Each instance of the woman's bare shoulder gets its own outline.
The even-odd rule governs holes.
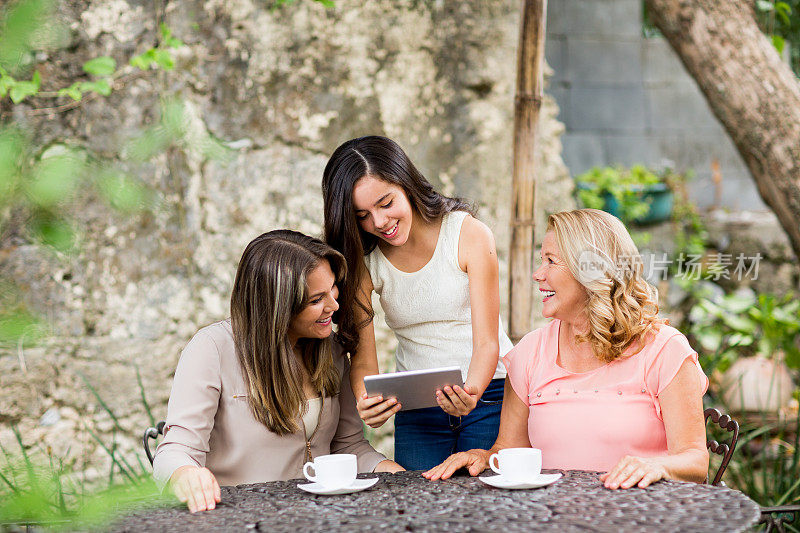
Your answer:
[[[466,215],[461,228],[461,236],[462,238],[466,237],[466,241],[468,244],[489,245],[494,249],[495,243],[493,234],[490,228],[483,222],[468,214]]]

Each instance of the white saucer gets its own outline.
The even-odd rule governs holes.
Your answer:
[[[361,491],[371,487],[379,481],[379,478],[375,477],[376,478],[356,479],[353,484],[347,487],[332,489],[327,488],[317,482],[311,483],[299,484],[296,486],[302,490],[315,494],[322,495],[336,495],[347,494]]]
[[[512,481],[500,475],[492,475],[478,477],[481,481],[493,487],[505,489],[531,489],[543,487],[553,483],[562,477],[561,473],[553,474],[540,474],[533,478],[524,482]]]

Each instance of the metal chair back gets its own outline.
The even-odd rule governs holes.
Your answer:
[[[145,453],[152,467],[154,458],[154,457],[150,449],[150,440],[156,441],[159,435],[164,435],[164,431],[165,421],[164,420],[158,422],[156,426],[147,428],[143,435],[142,442]]]
[[[785,533],[787,524],[792,528],[791,531],[796,531],[797,527],[800,523],[800,505],[781,505],[783,506],[761,507],[761,517],[758,525],[765,525],[764,533],[774,533],[772,532]]]
[[[705,423],[708,423],[709,419],[721,428],[731,434],[730,439],[721,443],[710,438],[707,442],[707,447],[710,452],[722,456],[722,461],[711,484],[716,486],[721,484],[721,479],[729,463],[735,449],[737,443],[739,431],[739,423],[726,414],[723,415],[717,408],[707,408],[704,412]]]

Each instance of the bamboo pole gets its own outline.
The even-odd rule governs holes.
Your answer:
[[[515,343],[532,328],[532,315],[534,248],[536,201],[536,176],[534,160],[537,122],[541,105],[543,82],[543,71],[547,0],[523,0],[517,63],[517,77],[514,118],[513,163],[512,189],[513,201],[511,225],[509,303],[509,329],[511,338]]]

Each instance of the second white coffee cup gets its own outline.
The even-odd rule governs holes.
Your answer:
[[[306,462],[303,468],[303,474],[310,481],[318,483],[326,488],[333,489],[337,489],[351,486],[354,482],[357,476],[357,456],[352,454],[330,454],[316,457],[313,462]],[[313,474],[309,473],[313,470]]]
[[[531,448],[505,448],[490,456],[489,465],[492,470],[511,481],[528,481],[533,479],[541,473],[542,459],[541,449]]]

